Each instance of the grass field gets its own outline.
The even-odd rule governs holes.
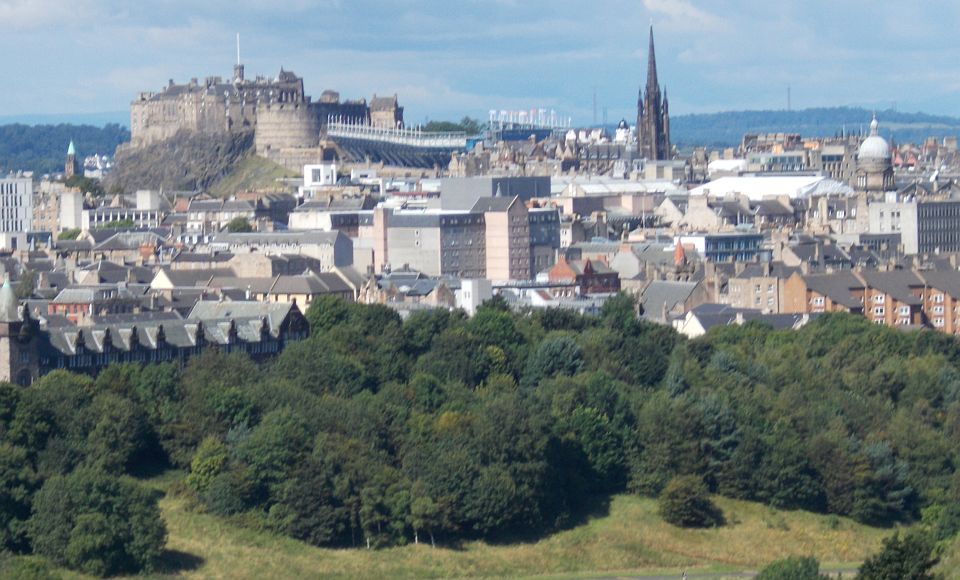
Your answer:
[[[273,534],[240,527],[222,519],[190,509],[186,499],[168,494],[160,503],[169,531],[169,572],[191,578],[309,578],[546,577],[573,578],[602,575],[653,574],[660,572],[679,575],[679,569],[718,571],[755,569],[770,561],[790,555],[814,555],[828,567],[852,567],[879,547],[882,538],[892,531],[865,527],[846,519],[799,512],[779,512],[754,503],[717,499],[729,523],[721,529],[689,531],[672,527],[658,518],[655,500],[619,495],[611,501],[609,514],[536,542],[501,546],[470,541],[454,549],[419,545],[377,551],[320,549]],[[176,476],[170,474],[149,483],[163,490]]]
[[[296,173],[292,172],[277,164],[265,158],[254,155],[250,155],[238,162],[229,174],[210,187],[210,194],[217,197],[227,197],[239,191],[250,190],[277,188],[277,179],[285,177],[295,177]]]

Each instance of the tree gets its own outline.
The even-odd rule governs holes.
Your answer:
[[[93,470],[81,469],[65,476],[55,476],[46,481],[34,500],[33,513],[28,523],[28,530],[34,551],[61,565],[100,576],[151,571],[163,549],[166,539],[166,531],[154,494],[136,484]]]
[[[31,298],[36,287],[36,272],[28,268],[21,273],[15,292],[16,297],[21,300]]]
[[[818,561],[812,557],[791,557],[774,562],[762,569],[755,579],[759,580],[828,580],[828,577],[820,574]]]
[[[720,526],[724,524],[724,518],[722,512],[711,500],[706,486],[698,476],[678,476],[671,480],[664,489],[659,498],[659,513],[664,520],[678,527],[691,528],[700,528]]]
[[[912,532],[902,537],[898,533],[884,541],[881,551],[865,561],[858,574],[858,580],[933,580],[938,577],[930,571],[939,563],[936,545],[930,536],[922,532]]]
[[[27,453],[24,449],[12,446],[7,443],[0,443],[0,551],[6,550],[17,551],[27,548],[25,524],[30,515],[32,495],[40,483],[27,458]]]
[[[283,483],[276,495],[277,503],[270,509],[269,518],[271,522],[278,530],[291,536],[317,546],[330,546],[349,545],[350,537],[350,511],[341,498],[337,497],[335,479],[337,474],[335,469],[318,458],[310,457],[294,470],[289,479]]]
[[[527,387],[536,387],[542,379],[558,375],[573,376],[583,368],[583,355],[581,349],[574,339],[568,336],[561,335],[545,339],[527,361],[526,369],[523,376],[523,384]]]
[[[301,461],[307,452],[310,439],[306,426],[301,417],[289,409],[284,408],[272,411],[264,416],[263,420],[235,448],[235,453],[238,460],[249,466],[254,480],[263,493],[269,493],[273,487],[285,480],[288,472]]]
[[[252,232],[253,228],[247,218],[240,216],[232,219],[227,225],[227,230],[232,233],[245,233]]]

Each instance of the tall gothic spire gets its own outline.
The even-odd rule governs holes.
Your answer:
[[[655,50],[654,42],[653,27],[651,23],[649,31],[648,64],[648,70],[646,86],[646,91],[655,91],[659,90],[659,86],[657,74]]]
[[[666,91],[661,91],[658,78],[656,63],[653,29],[652,24],[649,31],[648,64],[646,86],[642,87],[638,96],[637,126],[638,152],[641,157],[650,160],[669,160],[672,154],[669,133],[669,117]]]

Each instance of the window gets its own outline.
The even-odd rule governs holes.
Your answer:
[[[934,314],[943,314],[944,312],[944,308],[941,304],[941,306],[934,306],[932,310]]]
[[[944,326],[944,319],[942,318],[935,318],[933,322],[935,327],[940,328]]]
[[[819,297],[814,297],[812,300],[812,304],[816,306],[823,306],[824,304],[824,299],[825,298],[817,296]]]
[[[944,300],[944,296],[942,293],[938,294],[933,295],[933,301],[936,303],[942,303]]]
[[[880,316],[885,314],[885,308],[883,307],[876,307],[872,310],[874,314]]]
[[[885,302],[885,295],[881,294],[876,294],[873,299],[874,303],[879,304],[884,304]]]
[[[903,316],[907,316],[910,314],[910,310],[909,306],[903,306],[899,307],[899,315]]]

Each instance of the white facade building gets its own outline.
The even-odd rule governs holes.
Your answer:
[[[31,178],[10,177],[0,179],[0,248],[10,250],[27,249],[27,233],[31,228],[31,223],[33,215],[33,186]]]

